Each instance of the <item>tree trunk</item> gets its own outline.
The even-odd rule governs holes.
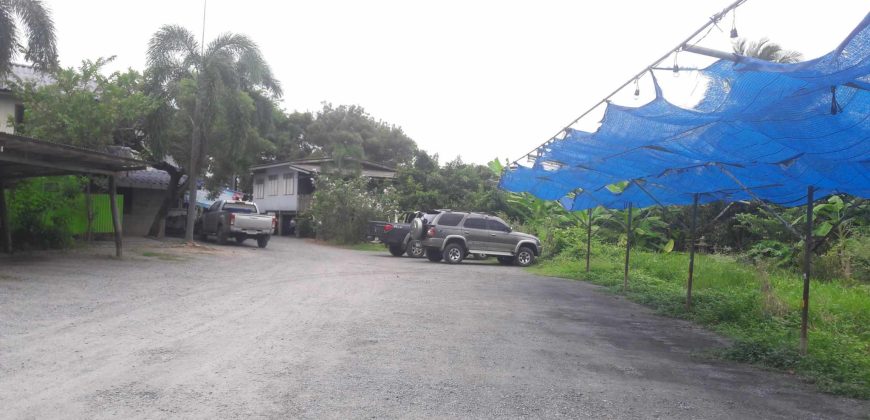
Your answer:
[[[154,168],[166,171],[170,175],[170,179],[165,196],[148,232],[148,236],[160,238],[164,236],[164,230],[165,222],[168,212],[177,201],[186,184],[179,185],[180,179],[184,175],[184,171],[166,162],[161,162],[153,166]]]
[[[200,156],[202,153],[202,129],[204,109],[201,98],[202,92],[202,83],[200,78],[198,83],[199,87],[195,103],[192,136],[191,155],[188,176],[188,204],[185,231],[185,240],[189,243],[193,243],[194,230],[194,226],[196,219],[197,178],[199,171]]]

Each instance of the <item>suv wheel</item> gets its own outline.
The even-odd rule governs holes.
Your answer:
[[[461,244],[456,243],[452,243],[446,246],[443,252],[443,257],[448,263],[453,264],[457,264],[463,261],[466,252],[464,248]]]
[[[502,256],[498,256],[500,257],[497,257],[499,263],[503,265],[513,265],[514,263],[514,257]]]
[[[420,241],[415,241],[413,240],[408,243],[406,252],[409,257],[420,258],[424,256],[424,250]]]
[[[389,252],[394,256],[399,257],[403,255],[405,251],[403,247],[402,246],[397,244],[392,244],[394,245],[389,245]]]
[[[439,249],[435,248],[426,248],[425,253],[429,261],[433,262],[437,262],[441,261],[443,257],[442,254]]]
[[[515,261],[518,266],[525,267],[529,266],[533,264],[535,260],[535,255],[533,251],[529,248],[524,246],[520,248],[515,258]]]

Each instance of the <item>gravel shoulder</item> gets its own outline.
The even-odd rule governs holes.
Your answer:
[[[457,266],[324,246],[291,238],[273,238],[267,249],[258,249],[252,240],[240,245],[190,248],[138,239],[128,246],[124,260],[109,259],[109,248],[0,257],[0,405],[4,418],[135,418],[174,417],[210,418],[511,417],[648,418],[868,418],[870,403],[822,394],[793,377],[705,357],[707,351],[724,345],[722,339],[685,322],[656,316],[644,308],[585,283],[531,275],[519,269],[485,262],[468,262]]]

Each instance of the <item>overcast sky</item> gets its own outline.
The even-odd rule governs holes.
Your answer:
[[[283,106],[289,111],[317,111],[323,102],[361,105],[374,117],[398,125],[426,151],[439,154],[443,163],[459,155],[467,162],[485,163],[495,157],[516,159],[550,137],[590,106],[682,40],[733,0],[485,1],[267,1],[207,0],[206,40],[222,32],[245,33],[257,42],[284,88]],[[198,34],[202,32],[203,1],[48,0],[57,27],[61,64],[74,67],[82,60],[117,55],[112,70],[130,67],[143,70],[148,39],[162,24],[179,24]],[[736,23],[740,35],[752,39],[768,37],[787,48],[803,52],[808,60],[832,50],[870,11],[867,0],[749,0],[737,10]],[[703,91],[703,82],[690,72],[677,77],[660,71],[661,84],[676,103],[691,103],[686,97]],[[722,31],[714,28],[700,45],[728,50],[731,14],[720,24]],[[711,62],[682,52],[677,59],[680,67],[700,66]],[[632,104],[632,87],[616,101]],[[582,129],[594,127],[595,113],[579,125]],[[641,80],[642,98],[633,102],[641,105],[650,90]],[[663,65],[673,66],[673,58]]]

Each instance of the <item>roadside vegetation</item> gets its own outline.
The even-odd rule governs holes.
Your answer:
[[[842,280],[824,281],[815,280],[811,283],[809,350],[808,356],[801,357],[798,352],[802,284],[800,275],[795,272],[779,269],[758,269],[742,257],[730,255],[696,255],[692,310],[686,310],[685,304],[688,255],[681,252],[664,253],[639,250],[632,252],[627,297],[655,309],[661,314],[691,320],[708,327],[732,340],[734,344],[720,353],[724,358],[753,363],[799,375],[817,384],[820,389],[834,393],[870,399],[870,284]],[[537,274],[589,281],[606,287],[614,293],[622,293],[624,247],[597,241],[593,244],[590,272],[585,272],[585,248],[573,247],[542,261],[530,270]]]

